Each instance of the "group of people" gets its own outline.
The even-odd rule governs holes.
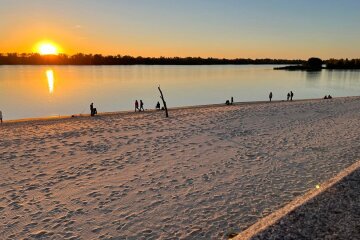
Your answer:
[[[230,101],[228,100],[226,100],[225,104],[228,105],[233,105],[234,101],[234,100],[232,96]]]
[[[135,113],[137,111],[141,112],[139,111],[145,111],[144,108],[144,104],[142,100],[141,99],[139,104],[138,100],[135,100]]]
[[[332,99],[332,96],[330,95],[326,95],[325,94],[324,99]]]
[[[288,100],[292,101],[294,96],[294,94],[291,90],[290,93],[287,94],[287,101],[290,101]]]
[[[140,101],[136,100],[135,101],[135,112],[138,111],[138,112],[145,111],[144,107],[144,103],[141,99]],[[94,104],[92,102],[90,105],[90,115],[93,116],[97,115],[97,113],[98,113],[96,108],[94,108]],[[160,102],[158,101],[155,107],[157,111],[158,110],[165,110],[163,106],[161,109]],[[2,123],[2,114],[0,110],[0,119]],[[233,102],[233,97],[232,100]]]
[[[144,104],[142,100],[138,101],[139,100],[135,100],[135,112],[138,111],[138,112],[145,111],[144,106]],[[91,116],[95,116],[97,113],[97,109],[95,108],[94,107],[92,102],[90,105],[90,108]],[[287,101],[293,101],[294,94],[293,91],[290,91],[287,95]],[[230,100],[226,100],[225,104],[228,105],[233,105],[234,102],[234,98],[232,96]],[[162,108],[161,109],[160,102],[158,101],[155,107],[156,110],[164,110],[164,107]],[[273,97],[273,93],[271,91],[269,94],[269,99],[271,103]],[[330,95],[325,95],[324,99],[332,99],[332,96]],[[2,113],[0,110],[0,120],[2,124]]]
[[[287,101],[293,101],[294,94],[291,90],[287,95]],[[273,97],[273,93],[271,91],[269,94],[269,99],[271,103]]]

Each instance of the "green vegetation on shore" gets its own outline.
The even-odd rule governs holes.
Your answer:
[[[323,69],[360,69],[360,59],[336,59],[322,60],[319,58],[311,58],[307,61],[299,59],[292,60],[282,59],[273,59],[267,58],[261,59],[239,58],[234,59],[216,58],[186,57],[139,57],[116,55],[110,55],[104,56],[100,54],[84,54],[80,53],[73,55],[60,54],[58,55],[41,55],[37,53],[24,53],[20,54],[16,53],[10,53],[4,54],[0,53],[0,65],[247,65],[251,64],[255,65],[268,64],[290,64],[288,66],[273,68],[276,70],[296,70],[315,71]]]
[[[276,70],[288,70],[293,71],[297,70],[310,71],[318,71],[324,69],[343,69],[347,70],[354,69],[360,69],[360,59],[331,59],[324,61],[319,58],[312,57],[314,58],[311,58],[307,61],[299,65],[294,65],[281,67],[273,68]]]
[[[42,55],[35,53],[26,54],[28,53],[21,54],[15,53],[9,53],[5,54],[0,54],[0,65],[135,65],[139,64],[140,65],[212,65],[235,64],[239,65],[252,64],[301,64],[305,61],[301,60],[271,59],[268,58],[264,59],[244,59],[240,58],[234,59],[205,58],[195,57],[187,57],[183,58],[179,57],[143,57],[123,56],[119,55],[111,56],[113,55],[104,56],[100,54],[83,54],[81,53],[70,56],[65,54],[53,55]]]

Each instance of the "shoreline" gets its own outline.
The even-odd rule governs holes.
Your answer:
[[[232,105],[227,105],[224,103],[220,103],[200,105],[185,106],[168,108],[169,112],[181,110],[195,109],[202,108],[226,107],[237,106],[246,106],[262,104],[286,103],[297,102],[317,101],[326,100],[338,99],[355,98],[360,97],[360,96],[347,96],[345,97],[334,97],[331,99],[316,98],[302,99],[297,99],[292,101],[280,100],[274,100],[270,103],[269,101],[256,101],[240,102],[236,102]],[[33,117],[16,119],[8,120],[3,120],[3,125],[7,125],[14,124],[32,122],[41,122],[62,120],[71,119],[87,118],[90,117],[90,114],[80,114],[76,113],[78,114],[66,115],[53,116]],[[124,115],[139,114],[151,114],[159,112],[164,112],[161,110],[147,109],[142,112],[135,112],[131,110],[118,111],[108,112],[100,112],[94,117],[121,115],[126,116]]]

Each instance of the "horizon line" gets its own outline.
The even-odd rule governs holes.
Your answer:
[[[159,59],[163,58],[168,59],[177,59],[175,58],[184,59],[188,58],[199,59],[203,59],[226,60],[278,60],[301,61],[306,61],[311,58],[319,58],[325,61],[335,59],[333,60],[349,59],[351,60],[356,59],[360,59],[360,57],[356,58],[350,58],[346,57],[338,58],[332,57],[323,59],[319,57],[315,56],[310,57],[306,59],[300,58],[279,58],[263,57],[259,58],[241,57],[232,58],[220,57],[213,57],[209,56],[205,57],[199,56],[162,56],[147,56],[135,55],[123,54],[125,55],[119,54],[113,54],[91,53],[86,53],[80,52],[72,54],[65,53],[49,54],[42,54],[35,52],[0,52],[0,56],[8,56],[12,54],[16,54],[19,57],[24,54],[27,55],[38,55],[42,57],[68,56],[69,57],[79,55],[95,56],[96,55],[104,57],[121,57],[142,58],[146,58]]]

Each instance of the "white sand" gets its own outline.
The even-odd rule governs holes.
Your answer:
[[[113,237],[119,239],[223,239],[230,233],[242,231],[260,218],[267,215],[318,184],[330,178],[360,158],[360,97],[326,100],[256,104],[216,107],[191,108],[171,111],[169,119],[164,118],[164,112],[137,114],[118,114],[93,118],[82,118],[11,123],[0,126],[0,239],[42,238],[47,239],[107,239]]]

